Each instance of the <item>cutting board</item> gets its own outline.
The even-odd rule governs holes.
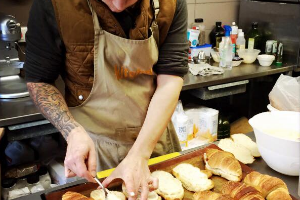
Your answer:
[[[220,149],[216,145],[212,144],[205,148],[199,149],[193,152],[179,156],[169,160],[155,164],[150,166],[151,171],[159,170],[163,170],[169,172],[171,172],[174,167],[180,163],[188,163],[200,168],[201,169],[205,169],[204,164],[203,158],[203,154],[206,148],[213,148]],[[77,192],[89,197],[91,191],[97,189],[97,184],[90,183],[86,183],[57,191],[45,194],[45,200],[62,200],[62,195],[69,191]],[[214,176],[211,178],[215,185],[213,191],[219,192],[223,185],[227,180],[218,176]],[[240,162],[242,168],[243,178],[249,173],[253,171],[250,167]],[[185,190],[184,200],[193,200],[193,193],[189,191]],[[115,183],[112,187],[113,190],[121,190],[120,186],[121,182]],[[297,200],[295,197],[291,196],[293,200]]]

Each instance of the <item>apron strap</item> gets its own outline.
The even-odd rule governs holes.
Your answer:
[[[153,6],[155,13],[154,18],[155,16],[154,21],[156,21],[158,15],[160,8],[159,10],[160,6],[159,0],[153,0]]]
[[[102,27],[100,25],[97,14],[92,7],[92,6],[89,0],[87,0],[87,2],[91,11],[94,24],[94,30],[97,31],[101,31],[102,29]]]
[[[157,18],[160,8],[159,10],[160,6],[159,0],[153,0],[154,15],[154,19],[151,25],[152,33],[155,40],[158,46],[159,42],[159,28],[157,22]]]

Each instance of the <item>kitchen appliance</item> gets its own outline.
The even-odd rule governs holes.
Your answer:
[[[262,31],[264,39],[264,45],[267,40],[274,40],[282,42],[283,46],[283,63],[293,65],[295,66],[294,71],[300,71],[300,4],[300,0],[261,0],[257,1],[249,0],[241,0],[239,14],[239,25],[244,31],[246,33],[250,30],[252,22],[258,22],[260,31]],[[264,53],[264,49],[262,49],[262,53]]]
[[[19,46],[18,41],[21,37],[21,29],[20,25],[13,16],[0,13],[0,99],[11,99],[24,97],[29,96],[24,78],[20,76],[20,71],[23,67],[23,62],[20,62],[18,55],[18,51],[24,53]]]

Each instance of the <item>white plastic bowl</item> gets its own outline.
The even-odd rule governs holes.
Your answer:
[[[242,62],[244,60],[240,60],[238,61],[232,61],[232,66],[235,67],[239,66]]]
[[[275,108],[270,104],[268,104],[267,107],[270,112],[272,112],[281,111]]]
[[[259,62],[260,65],[263,66],[267,66],[267,67],[271,65],[275,59],[275,56],[274,55],[270,55],[264,54],[262,55],[258,55],[257,58]]]
[[[261,153],[262,157],[268,165],[270,167],[276,171],[286,175],[295,176],[299,176],[300,158],[300,139],[291,139],[284,135],[291,131],[296,131],[300,134],[300,112],[282,111],[280,112],[267,112],[261,113],[255,116],[249,120],[250,125],[253,127],[259,151]],[[275,135],[274,131],[280,132],[281,136]]]
[[[258,55],[260,52],[260,50],[254,49],[239,49],[238,51],[238,55],[242,58],[244,59],[243,62],[249,64],[253,63],[256,59]]]

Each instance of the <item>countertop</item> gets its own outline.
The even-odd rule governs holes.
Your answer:
[[[195,76],[189,73],[184,77],[184,84],[182,90],[186,90],[215,85],[249,79],[270,75],[274,74],[283,73],[289,72],[293,70],[294,65],[285,63],[282,67],[270,66],[272,67],[262,67],[257,63],[252,64],[243,64],[230,70],[226,70],[224,74],[220,75],[215,75],[203,77],[201,76]],[[38,111],[29,97],[7,100],[0,99],[0,127],[12,125],[34,121],[44,119],[42,115]],[[217,63],[213,64],[217,66]]]
[[[281,179],[286,183],[290,193],[292,195],[296,198],[299,199],[298,192],[298,187],[299,177],[297,176],[287,176],[279,173],[273,170],[269,167],[268,166],[262,158],[257,158],[254,163],[248,166],[256,171],[260,172],[261,173],[266,174],[277,177]],[[81,184],[85,182],[84,180],[80,180],[75,182],[64,185],[44,191],[16,199],[17,200],[43,200],[42,196],[46,193],[73,186],[79,184]],[[199,148],[203,148],[206,146],[201,146],[193,149],[182,152],[182,154],[185,154]],[[252,132],[247,134],[247,135],[255,141],[255,137],[253,132]]]

